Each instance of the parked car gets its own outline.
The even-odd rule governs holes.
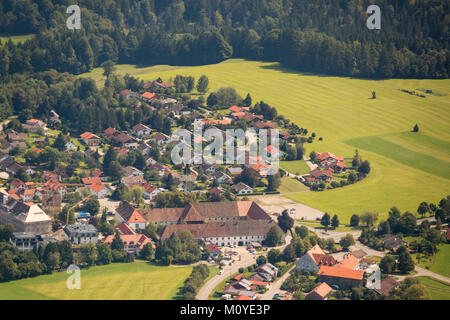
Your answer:
[[[274,300],[278,300],[279,296],[279,293],[275,293],[272,299]]]
[[[219,275],[222,275],[223,274],[223,270],[220,270],[219,273]]]

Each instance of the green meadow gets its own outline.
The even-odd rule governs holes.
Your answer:
[[[22,35],[0,35],[0,40],[2,44],[4,44],[10,40],[15,44],[20,43],[22,43],[33,38],[34,36],[34,34],[26,34]]]
[[[403,211],[408,210],[415,213],[418,205],[421,201],[436,202],[450,193],[449,181],[450,155],[450,80],[433,80],[397,79],[378,81],[318,75],[301,73],[282,67],[277,63],[231,59],[218,64],[194,67],[156,66],[142,68],[129,65],[118,65],[116,73],[121,74],[132,74],[144,80],[153,80],[159,77],[168,82],[178,74],[191,75],[197,79],[204,74],[210,79],[210,91],[226,86],[232,86],[243,96],[250,92],[254,102],[262,100],[277,108],[278,112],[301,127],[307,128],[310,133],[315,132],[317,137],[313,143],[304,145],[308,154],[312,150],[323,152],[328,151],[351,159],[357,147],[362,158],[370,161],[372,170],[367,178],[351,186],[320,192],[300,192],[287,195],[291,199],[333,214],[338,214],[342,223],[348,223],[351,215],[369,210],[379,212],[381,218],[386,217],[389,208],[395,205]],[[425,94],[426,98],[403,93],[400,89],[414,90],[431,89],[437,94]],[[100,86],[104,82],[101,67],[81,76],[94,78]],[[299,163],[285,164],[281,166],[294,166],[302,173],[306,168]],[[417,122],[421,130],[417,133],[409,132]],[[377,99],[371,99],[371,91],[376,91]],[[324,141],[317,141],[320,136]]]
[[[450,298],[450,285],[433,278],[422,276],[416,278],[420,279],[419,280],[421,284],[425,285],[428,289],[430,293],[432,301],[433,300],[449,300]]]
[[[45,275],[34,278],[23,279],[5,283],[0,283],[0,300],[46,300],[50,299],[73,300],[111,300],[115,299],[124,300],[161,300],[180,299],[179,290],[183,285],[184,281],[192,271],[192,267],[167,267],[151,265],[142,261],[137,261],[133,263],[116,263],[104,266],[96,266],[81,270],[81,290],[69,290],[66,286],[66,282],[69,275],[65,272],[60,272],[49,275]]]

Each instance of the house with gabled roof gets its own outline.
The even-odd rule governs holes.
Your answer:
[[[324,282],[325,283],[321,283],[318,285],[305,296],[305,300],[327,300],[331,293],[332,293],[332,289],[329,285]]]
[[[124,245],[125,252],[132,252],[136,255],[139,255],[141,250],[143,249],[146,244],[150,244],[155,250],[156,247],[153,241],[143,234],[120,234],[120,238]],[[103,239],[103,243],[107,243],[107,244],[111,245],[116,235],[109,235]]]
[[[95,183],[97,184],[92,184],[88,187],[90,191],[94,198],[101,199],[109,197],[111,195],[111,191],[110,190],[107,186],[102,183]]]
[[[334,266],[337,262],[333,256],[325,254],[318,244],[317,244],[310,249],[297,261],[296,265],[299,269],[303,271],[314,272],[319,270],[321,266],[325,265],[328,266]]]
[[[147,126],[141,123],[139,123],[133,127],[133,131],[135,135],[136,136],[140,138],[144,136],[149,136],[152,130]]]
[[[146,102],[151,102],[160,98],[159,97],[157,94],[149,92],[146,92],[141,95],[142,100]]]
[[[362,286],[364,282],[364,278],[365,270],[356,270],[345,268],[333,266],[328,266],[322,265],[318,272],[319,277],[319,281],[326,282],[329,286],[337,288],[341,290],[349,289]]]
[[[134,231],[144,230],[147,222],[139,212],[136,208],[134,208],[129,202],[123,201],[116,210],[116,216],[119,222],[126,222]]]
[[[94,134],[90,132],[85,132],[79,136],[82,138],[83,143],[89,146],[97,146],[100,144],[101,140],[101,138]]]
[[[245,194],[251,194],[254,192],[253,188],[252,188],[244,183],[240,182],[236,184],[231,186],[231,190],[235,193],[240,195]]]

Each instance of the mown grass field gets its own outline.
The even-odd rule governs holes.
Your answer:
[[[0,284],[0,300],[39,300],[43,299],[82,300],[98,300],[102,299],[109,300],[115,299],[124,300],[162,300],[179,299],[178,292],[184,281],[192,271],[192,267],[166,267],[150,265],[142,261],[137,261],[133,263],[117,263],[104,266],[97,266],[81,270],[81,290],[70,290],[66,288],[66,282],[69,275],[65,272],[61,272],[50,275],[45,275],[34,278],[24,279]]]
[[[437,246],[438,252],[430,258],[428,259],[421,258],[418,264],[420,267],[425,268],[431,271],[445,276],[450,278],[450,269],[449,265],[450,257],[450,244],[441,244]],[[417,263],[417,255],[413,255],[415,256]]]
[[[406,80],[398,79],[378,81],[304,74],[281,67],[276,63],[232,59],[213,65],[190,67],[156,66],[143,68],[127,65],[118,65],[117,74],[129,73],[145,80],[153,80],[159,77],[166,81],[173,79],[176,74],[191,75],[198,79],[203,73],[209,77],[211,91],[227,85],[235,87],[242,96],[250,92],[254,102],[262,100],[276,107],[279,112],[298,125],[324,139],[305,145],[307,153],[313,150],[321,152],[328,151],[350,159],[358,147],[363,158],[371,162],[372,171],[366,179],[351,186],[322,192],[302,192],[288,194],[289,198],[329,213],[337,213],[342,223],[348,223],[351,215],[369,210],[380,212],[380,218],[385,218],[390,207],[396,206],[403,211],[408,210],[415,213],[418,205],[421,201],[436,202],[450,193],[449,175],[450,167],[450,80]],[[398,89],[416,90],[429,88],[438,93],[422,98],[402,92]],[[100,85],[103,81],[101,68],[81,76],[92,76]],[[421,130],[418,134],[410,132],[416,122]],[[372,90],[376,92],[377,99],[370,99]]]
[[[440,281],[433,278],[421,276],[418,278],[421,284],[425,285],[428,289],[430,293],[432,301],[433,300],[450,300],[450,285]]]
[[[308,166],[304,160],[297,160],[293,161],[280,161],[280,168],[281,168],[293,174],[300,175],[307,174],[310,170]]]
[[[0,35],[0,40],[2,44],[2,45],[9,41],[10,38],[11,40],[14,44],[21,43],[33,38],[34,36],[34,34],[26,34],[22,35]]]

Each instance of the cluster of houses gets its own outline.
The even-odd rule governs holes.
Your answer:
[[[338,173],[345,172],[349,167],[344,161],[344,157],[335,155],[331,153],[327,152],[323,153],[316,152],[315,155],[316,155],[315,162],[318,166],[317,168],[309,172],[309,174],[306,178],[306,182],[313,184],[320,183],[327,183],[331,182],[334,173]]]
[[[76,247],[83,244],[92,243],[106,243],[111,246],[116,234],[102,237],[94,226],[90,224],[79,223],[74,225],[69,225],[64,228],[65,239],[69,241]],[[154,249],[156,247],[153,241],[143,234],[139,232],[140,230],[135,229],[132,224],[121,223],[114,227],[116,232],[117,230],[121,240],[123,242],[125,251],[130,254],[138,256],[146,244],[150,244]]]
[[[243,273],[241,273],[233,277],[228,285],[224,288],[223,293],[223,299],[229,299],[233,296],[235,297],[234,300],[254,300],[256,297],[256,293],[260,290],[264,290],[269,288],[271,282],[275,280],[278,274],[278,268],[270,263],[266,263],[257,267],[247,279]]]
[[[305,296],[305,300],[326,300],[331,294],[333,290],[345,290],[365,286],[380,294],[386,295],[399,284],[391,278],[382,279],[376,276],[380,274],[376,260],[367,258],[367,253],[362,250],[358,250],[351,253],[346,254],[341,261],[337,261],[332,255],[327,254],[316,244],[303,255],[296,263],[296,267],[303,271],[316,273],[318,277],[319,283],[314,289]]]

